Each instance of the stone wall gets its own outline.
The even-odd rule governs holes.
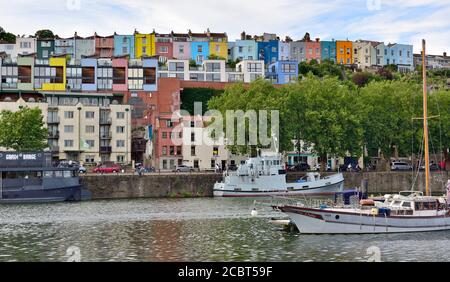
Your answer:
[[[83,176],[81,181],[92,194],[93,199],[145,198],[150,197],[156,198],[165,197],[211,197],[214,183],[222,179],[220,174],[209,173],[207,174],[170,174],[164,175],[152,174],[140,176],[134,175],[93,175]],[[344,173],[345,183],[346,189],[360,186],[363,179],[368,179],[368,184],[369,194],[388,193],[393,193],[404,190],[409,190],[412,184],[412,174],[403,172],[366,172],[362,173]],[[434,194],[440,194],[444,193],[445,184],[450,175],[448,172],[433,172],[431,179],[431,189]],[[424,174],[422,173],[417,177],[415,188],[424,191]],[[289,173],[287,177],[288,181],[294,181],[304,175],[304,173]]]

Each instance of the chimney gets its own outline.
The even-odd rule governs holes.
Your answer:
[[[208,27],[206,33],[209,38],[210,36],[210,30]]]
[[[443,56],[446,57],[447,57],[447,53],[445,52],[443,52]]]
[[[245,40],[246,38],[246,34],[244,30],[241,34],[241,40]]]
[[[320,40],[320,38],[315,38],[316,42],[318,43]]]

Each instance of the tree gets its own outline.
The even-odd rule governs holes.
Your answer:
[[[429,93],[428,104],[428,116],[438,116],[435,118],[429,119],[430,145],[430,149],[434,152],[442,152],[447,163],[450,161],[450,157],[449,153],[450,147],[450,95],[449,91],[444,89],[440,89],[440,90]]]
[[[38,39],[51,39],[55,38],[55,36],[52,31],[47,29],[42,29],[44,30],[40,30],[36,31],[35,36]]]
[[[14,34],[7,32],[1,27],[0,28],[0,41],[4,41],[8,43],[15,43],[16,37]]]
[[[413,154],[411,144],[414,136],[413,117],[421,116],[417,110],[421,95],[420,85],[410,83],[401,81],[379,81],[369,83],[366,87],[362,88],[359,94],[359,98],[364,106],[364,113],[362,114],[363,138],[363,142],[371,156],[378,156],[378,152],[381,152],[385,167],[385,171],[389,169],[390,158],[393,157],[396,150],[399,154]],[[380,168],[383,169],[383,163]]]
[[[47,130],[44,126],[42,111],[38,108],[30,108],[26,107],[18,111],[14,112],[7,110],[0,111],[0,146],[18,151],[34,151],[41,150],[47,147]]]
[[[352,75],[352,82],[359,87],[362,87],[369,83],[372,79],[373,81],[373,76],[371,73],[367,72],[357,72]]]
[[[226,60],[226,59],[220,56],[213,54],[212,54],[208,56],[208,59],[211,60]]]
[[[299,82],[300,87],[299,91],[304,91],[304,116],[303,127],[304,125],[302,140],[313,145],[312,150],[319,155],[321,163],[321,170],[326,169],[326,161],[328,156],[344,156],[349,154],[352,156],[357,156],[361,154],[362,129],[360,123],[360,116],[359,112],[361,108],[351,89],[346,85],[341,83],[336,77],[332,78],[328,77],[321,79],[310,75],[304,80]]]

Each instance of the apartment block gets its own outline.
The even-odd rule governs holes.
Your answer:
[[[267,69],[266,75],[266,79],[270,80],[273,84],[284,84],[293,82],[297,81],[298,75],[298,65],[297,61],[277,61],[277,62],[270,64]]]

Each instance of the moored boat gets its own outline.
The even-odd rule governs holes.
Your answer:
[[[295,182],[290,183],[286,182],[286,171],[283,165],[281,154],[266,152],[257,157],[250,158],[243,164],[239,165],[237,171],[228,172],[224,172],[224,181],[215,183],[213,192],[214,196],[223,197],[253,197],[277,195],[308,195],[312,196],[327,195],[332,195],[336,192],[343,190],[344,179],[342,173],[322,177],[316,172],[310,172],[304,177]]]
[[[53,167],[51,160],[51,153],[45,152],[0,152],[0,203],[39,203],[50,202],[73,201],[78,201],[85,197],[86,194],[78,177],[78,167]]]

